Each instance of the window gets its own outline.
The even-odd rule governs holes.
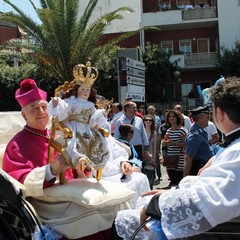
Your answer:
[[[161,47],[165,52],[169,54],[173,54],[173,41],[162,41],[161,43]]]
[[[210,40],[208,39],[197,39],[198,54],[199,53],[203,53],[210,52]]]
[[[179,43],[179,49],[180,53],[185,53],[183,54],[187,53],[191,53],[192,51],[191,44],[191,40],[180,40]]]
[[[181,93],[183,97],[187,97],[189,93],[193,88],[192,84],[186,83],[182,83],[181,86]]]
[[[171,9],[171,0],[159,0],[159,9],[162,10],[166,10]]]

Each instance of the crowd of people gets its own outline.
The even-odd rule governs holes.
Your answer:
[[[137,112],[137,104],[129,98],[124,103],[114,102],[108,112],[103,109],[98,109],[96,93],[93,89],[93,82],[85,79],[75,79],[73,90],[74,94],[64,99],[55,96],[48,104],[46,92],[38,88],[36,82],[31,79],[23,79],[15,96],[22,109],[22,115],[26,122],[24,128],[8,143],[3,161],[3,170],[26,186],[27,195],[33,197],[31,202],[42,219],[56,219],[56,226],[61,219],[71,222],[73,226],[79,226],[74,229],[74,239],[85,239],[81,234],[81,223],[78,218],[79,206],[74,202],[61,202],[49,205],[35,199],[36,196],[43,195],[43,190],[56,184],[59,174],[64,174],[69,181],[80,178],[96,178],[98,169],[102,171],[102,179],[111,182],[117,182],[136,192],[135,197],[129,201],[131,209],[120,210],[116,208],[116,220],[112,219],[113,226],[108,226],[109,233],[107,236],[96,231],[91,235],[91,239],[123,239],[128,240],[140,224],[150,217],[161,223],[158,227],[167,239],[173,239],[195,235],[208,230],[218,224],[240,215],[240,197],[236,187],[240,175],[238,171],[240,164],[239,144],[240,130],[240,79],[233,77],[225,80],[212,88],[211,98],[213,106],[203,106],[190,110],[190,118],[184,114],[183,107],[178,104],[171,109],[166,109],[159,111],[152,105],[148,106],[146,114]],[[48,162],[49,138],[49,132],[46,126],[49,121],[50,116],[64,123],[73,133],[72,138],[66,139],[66,146],[61,153],[54,152],[53,161]],[[162,180],[161,163],[167,160],[167,156],[178,156],[176,165],[166,167],[170,183],[165,189],[153,190],[153,186]],[[155,239],[156,233],[146,225],[137,239]],[[56,228],[63,239],[72,239],[68,233],[70,225],[61,224],[61,228]],[[104,135],[103,129],[110,129],[110,136]],[[219,207],[226,210],[218,211]]]
[[[156,235],[161,239],[177,239],[197,235],[210,229],[219,224],[230,220],[240,215],[240,209],[239,192],[237,188],[240,175],[238,171],[240,164],[239,142],[240,140],[240,113],[239,109],[240,103],[239,93],[240,87],[240,79],[235,77],[230,77],[212,88],[211,97],[212,119],[218,129],[222,134],[224,140],[216,153],[214,153],[209,142],[206,130],[209,120],[209,110],[207,106],[200,107],[191,111],[194,122],[186,136],[186,140],[184,166],[184,177],[177,185],[167,189],[154,190],[143,193],[139,209],[127,210],[119,211],[115,223],[118,235],[125,239],[129,239],[134,233],[138,226],[144,223],[149,218],[158,223],[158,226],[150,223],[143,228],[141,230],[135,239],[157,239]],[[169,116],[176,118],[177,111],[169,110],[166,120],[169,121]],[[167,135],[173,124],[173,119],[171,123],[166,123],[169,127],[165,134]],[[178,145],[182,146],[179,141]]]

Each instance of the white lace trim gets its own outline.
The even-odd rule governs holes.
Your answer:
[[[196,235],[205,231],[211,228],[211,226],[205,218],[203,214],[194,204],[191,200],[191,195],[188,189],[178,189],[176,190],[170,191],[161,195],[159,199],[159,204],[160,210],[162,214],[162,227],[164,232],[169,239],[173,239]]]
[[[189,192],[185,189],[180,189],[176,190],[173,190],[166,193],[163,193],[159,199],[159,204],[162,215],[161,225],[164,232],[168,239],[176,239],[196,235],[205,231],[206,231],[212,227],[205,218],[199,209],[195,206],[191,200],[191,196]],[[140,210],[151,200],[151,196],[143,198],[139,198],[136,207],[139,209],[131,210],[126,210],[118,212],[115,222],[116,229],[119,236],[125,240],[129,240],[139,226],[140,224]],[[141,230],[137,235],[135,239],[140,240],[145,240],[149,239],[153,240],[157,239],[156,233],[152,231],[148,232]]]

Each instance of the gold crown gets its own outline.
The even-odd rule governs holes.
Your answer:
[[[77,84],[82,84],[84,83],[89,86],[92,87],[92,86],[96,80],[98,76],[98,71],[96,68],[92,67],[91,68],[91,64],[89,61],[85,64],[87,65],[81,64],[76,65],[73,69],[74,82]]]

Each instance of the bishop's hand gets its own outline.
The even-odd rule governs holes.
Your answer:
[[[50,163],[50,168],[53,175],[57,175],[64,172],[65,171],[69,168],[69,165],[67,161],[62,154],[59,154],[59,155],[55,160]]]

